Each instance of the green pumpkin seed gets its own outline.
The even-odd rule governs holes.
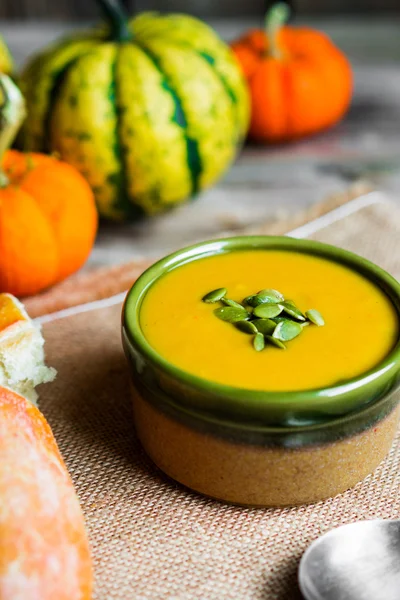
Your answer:
[[[319,311],[315,309],[309,309],[311,310],[307,310],[305,314],[308,319],[314,324],[318,326],[322,326],[326,325],[324,319]]]
[[[300,324],[294,321],[286,320],[278,323],[272,335],[276,339],[283,341],[290,341],[296,337],[302,332],[302,328]]]
[[[283,321],[291,320],[287,318],[289,317],[285,317],[279,316],[277,317],[275,317],[270,320],[274,321],[276,324]]]
[[[284,342],[292,340],[300,334],[304,328],[313,323],[318,326],[323,326],[325,322],[321,314],[315,309],[307,310],[305,314],[297,307],[293,300],[287,299],[279,292],[273,289],[265,289],[245,298],[242,302],[247,306],[226,297],[227,288],[218,288],[205,295],[202,300],[207,303],[215,303],[220,301],[224,306],[214,310],[214,314],[220,319],[233,324],[241,331],[253,335],[253,345],[256,351],[262,351],[267,343],[281,349],[286,349]],[[286,316],[277,316],[284,312]]]
[[[221,301],[224,305],[236,308],[242,309],[245,307],[239,303],[231,299],[224,297],[220,299],[222,300]]]
[[[274,304],[261,304],[256,307],[253,312],[254,316],[261,318],[271,318],[275,317],[281,313],[283,309],[282,305]]]
[[[285,322],[293,323],[294,321],[287,316],[283,316],[285,317],[277,317],[273,319],[272,319],[276,324],[280,323]],[[302,322],[298,324],[305,324]]]
[[[256,307],[262,304],[275,304],[284,300],[284,296],[276,290],[272,289],[266,289],[262,290],[256,294],[247,297],[244,301],[247,304],[251,306]]]
[[[241,309],[229,306],[225,306],[214,310],[214,314],[220,319],[227,322],[231,323],[235,323],[239,321],[248,320],[250,317],[249,313],[242,307]]]
[[[235,324],[237,328],[241,331],[245,333],[252,334],[257,334],[257,329],[255,325],[251,322],[246,320],[240,320],[242,321],[237,321]]]
[[[254,349],[258,352],[263,350],[265,346],[265,342],[264,337],[262,333],[258,332],[254,337],[253,342]]]
[[[255,319],[252,323],[260,333],[265,334],[263,335],[268,335],[272,334],[276,326],[276,324],[273,320],[269,319]]]
[[[276,303],[277,302],[284,301],[284,296],[278,291],[274,289],[264,289],[257,292],[257,296],[258,296],[264,299],[264,302]]]
[[[293,304],[292,304],[285,301],[281,303],[280,304],[280,305],[284,311],[285,312],[292,317],[296,319],[302,321],[306,321],[305,317],[301,311]]]
[[[265,338],[265,342],[266,340],[269,344],[281,349],[286,349],[286,346],[279,340],[269,335],[266,335]]]
[[[285,304],[289,304],[296,307],[296,306],[295,302],[291,299],[284,299]]]
[[[219,301],[225,296],[227,292],[227,288],[219,288],[214,290],[213,290],[206,294],[202,299],[203,302],[208,303],[214,303]]]
[[[243,303],[251,307],[254,307],[258,305],[256,299],[256,295],[252,295],[245,298],[244,297]]]

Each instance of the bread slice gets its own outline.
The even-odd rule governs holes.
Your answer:
[[[13,295],[2,293],[0,297],[0,386],[11,389],[35,403],[38,397],[34,386],[51,381],[55,378],[56,373],[55,369],[47,367],[44,362],[44,340],[39,327],[31,320],[21,303]]]

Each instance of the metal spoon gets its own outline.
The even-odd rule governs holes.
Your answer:
[[[300,589],[306,600],[400,600],[400,520],[372,520],[359,522],[334,529],[313,542],[301,559],[298,573]]]

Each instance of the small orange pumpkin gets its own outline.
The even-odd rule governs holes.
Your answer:
[[[22,96],[9,77],[0,74],[0,91],[3,97],[0,103],[0,167],[0,248],[0,292],[8,292],[18,296],[32,295],[65,278],[81,267],[92,249],[97,229],[97,215],[93,194],[88,184],[75,168],[52,157],[39,154],[25,154],[7,149],[12,142],[24,113]]]
[[[336,47],[324,33],[309,28],[282,26],[288,15],[288,7],[284,4],[277,4],[272,7],[266,18],[266,31],[252,30],[231,45],[240,63],[250,89],[252,112],[249,135],[253,140],[272,142],[286,141],[315,133],[332,125],[342,118],[349,106],[352,94],[352,71],[346,56]]]

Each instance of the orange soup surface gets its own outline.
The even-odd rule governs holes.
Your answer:
[[[398,337],[398,318],[393,305],[384,292],[360,274],[335,262],[308,254],[274,250],[246,250],[211,256],[192,261],[169,272],[154,283],[146,294],[141,307],[141,327],[146,338],[156,352],[180,369],[207,380],[240,388],[270,391],[289,391],[319,388],[333,385],[364,373],[379,363],[393,347]],[[269,346],[260,352],[254,350],[251,336],[240,331],[232,324],[221,321],[214,314],[214,310],[222,304],[207,304],[201,300],[207,292],[220,287],[228,288],[227,297],[239,302],[262,289],[274,288],[293,300],[303,312],[314,307],[324,316],[325,327],[310,325],[297,337],[287,343],[287,350],[282,350]]]

